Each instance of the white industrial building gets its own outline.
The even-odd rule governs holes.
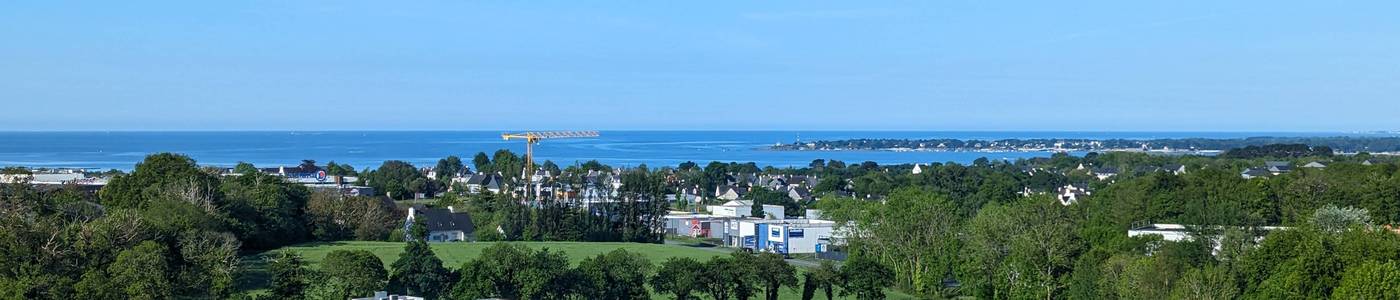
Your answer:
[[[682,212],[672,212],[665,216],[665,230],[668,235],[682,236],[702,238],[722,238],[725,231],[723,229],[726,223],[732,220],[740,219],[736,217],[721,216],[710,214],[694,214]]]
[[[1182,241],[1189,241],[1193,239],[1191,230],[1187,225],[1175,224],[1149,224],[1151,225],[1142,226],[1131,229],[1127,232],[1129,237],[1134,237],[1152,235],[1156,235],[1161,236],[1163,241],[1179,242]],[[1217,235],[1210,237],[1214,246],[1211,254],[1217,254],[1222,249],[1220,244],[1222,236]],[[1271,231],[1284,229],[1288,229],[1291,227],[1260,226],[1254,228],[1263,231]],[[1264,236],[1262,235],[1255,237],[1256,242],[1262,240]],[[1218,230],[1223,229],[1220,227],[1212,228]]]
[[[752,216],[753,202],[745,200],[733,200],[720,205],[712,205],[708,207],[710,214],[721,217],[727,217],[742,218]],[[785,217],[785,212],[784,207],[775,205],[763,205],[761,209],[765,216],[764,217],[778,218],[779,219]]]
[[[728,230],[731,234],[727,236],[726,243],[730,246],[764,252],[770,252],[782,254],[805,254],[825,252],[830,251],[832,245],[835,222],[823,220],[805,219],[788,219],[770,220],[746,219],[729,222]]]

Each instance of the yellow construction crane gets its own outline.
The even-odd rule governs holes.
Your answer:
[[[582,138],[599,137],[598,131],[542,131],[540,132],[504,133],[502,135],[503,140],[526,140],[526,152],[524,158],[524,167],[522,175],[526,183],[526,197],[529,197],[529,192],[530,178],[533,174],[533,146],[542,140],[549,139]]]

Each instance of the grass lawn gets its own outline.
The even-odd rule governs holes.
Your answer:
[[[247,273],[240,282],[241,290],[259,292],[266,289],[268,282],[265,259],[279,251],[293,251],[302,255],[312,269],[318,268],[321,261],[329,252],[336,250],[366,250],[373,253],[383,261],[386,267],[396,260],[405,244],[397,242],[353,242],[312,243],[290,246],[281,249],[244,257],[244,263]],[[564,252],[575,265],[581,260],[618,249],[624,249],[630,252],[639,253],[651,260],[655,266],[671,257],[688,257],[704,261],[716,256],[727,255],[728,249],[695,247],[680,245],[586,242],[516,242],[531,248]],[[494,243],[481,242],[479,243],[432,243],[433,252],[443,261],[445,267],[456,270],[464,263],[478,256],[483,249]],[[800,290],[784,289],[779,298],[783,299],[801,299]],[[914,299],[916,298],[890,290],[889,299]],[[653,299],[671,299],[662,295],[653,295]]]
[[[561,242],[518,242],[536,250],[546,248],[552,251],[562,251],[568,256],[571,262],[576,264],[584,259],[618,249],[641,254],[651,260],[653,264],[657,264],[671,257],[688,257],[703,261],[726,253],[720,251],[682,246],[651,244],[627,243]],[[316,243],[291,246],[280,249],[297,252],[303,256],[311,266],[315,266],[330,252],[336,250],[366,250],[372,252],[382,260],[386,267],[394,261],[403,249],[405,243],[395,242],[357,242]],[[432,248],[437,257],[443,261],[445,267],[454,269],[479,255],[482,250],[494,244],[487,242],[477,243],[432,243]],[[272,255],[271,251],[263,255]]]

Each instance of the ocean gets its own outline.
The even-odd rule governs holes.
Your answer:
[[[182,132],[0,132],[0,166],[56,167],[130,170],[148,154],[162,152],[182,153],[196,159],[200,165],[232,166],[240,162],[250,162],[260,167],[293,166],[305,158],[322,163],[333,161],[361,169],[378,166],[385,160],[403,160],[418,166],[433,166],[439,158],[455,154],[469,163],[475,153],[509,149],[524,154],[523,141],[502,141],[499,131],[310,131]],[[546,140],[535,146],[538,161],[551,160],[562,166],[593,160],[616,166],[632,167],[645,164],[651,167],[673,166],[690,160],[702,164],[712,161],[754,162],[762,166],[789,167],[806,166],[814,159],[840,160],[850,163],[869,161],[885,164],[945,162],[967,163],[982,157],[1012,160],[1020,158],[1050,156],[1051,152],[904,152],[882,151],[771,151],[764,149],[769,145],[799,141],[868,138],[916,139],[925,138],[984,139],[1029,138],[1145,139],[1160,138],[1235,138],[1259,136],[1329,136],[1348,135],[1341,133],[1230,132],[1055,132],[821,131],[602,131],[598,138]]]

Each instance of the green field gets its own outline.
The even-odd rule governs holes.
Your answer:
[[[688,257],[703,261],[712,257],[726,254],[727,250],[656,244],[583,242],[519,242],[533,249],[548,249],[552,251],[562,251],[569,257],[572,263],[577,263],[581,260],[618,249],[643,254],[656,265],[671,257]],[[280,249],[297,252],[302,255],[311,266],[316,266],[325,255],[334,250],[368,250],[380,258],[387,266],[397,259],[404,246],[402,242],[334,242],[306,244],[287,247]],[[433,252],[443,261],[445,267],[456,269],[464,263],[478,256],[483,249],[494,243],[432,243]]]
[[[585,242],[516,242],[534,249],[546,249],[565,252],[573,264],[581,260],[618,249],[624,249],[630,252],[639,253],[651,260],[653,264],[658,264],[671,257],[688,257],[703,261],[716,256],[726,255],[731,250],[724,248],[715,248],[654,244]],[[278,251],[292,251],[301,254],[306,260],[311,268],[318,268],[321,260],[330,252],[336,250],[367,250],[373,253],[385,263],[386,267],[394,261],[405,245],[399,242],[355,242],[313,243],[291,246],[243,258],[249,274],[242,280],[241,285],[245,291],[259,291],[265,289],[268,281],[265,271],[265,259]],[[447,268],[456,269],[466,262],[478,256],[483,249],[494,243],[434,243],[431,247]],[[784,289],[780,299],[800,299],[800,290]],[[914,297],[895,292],[889,292],[890,299],[914,299]],[[656,299],[670,299],[662,295],[652,295]]]

